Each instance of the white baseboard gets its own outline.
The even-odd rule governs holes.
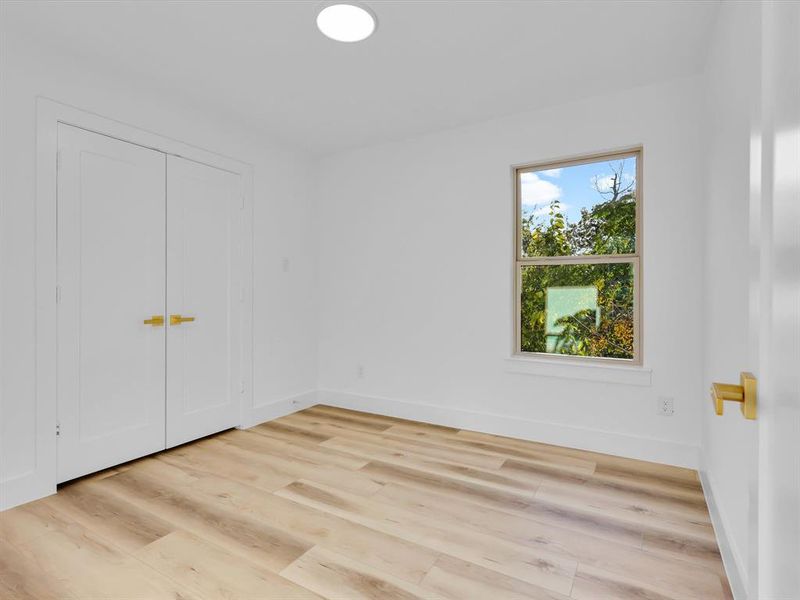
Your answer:
[[[470,411],[408,401],[362,395],[332,390],[319,390],[317,403],[413,420],[489,433],[625,457],[696,469],[698,465],[699,448],[695,446],[659,439],[566,425],[484,412]]]
[[[39,473],[33,471],[24,475],[8,480],[0,481],[0,512],[56,493],[56,488],[55,481],[44,481]]]
[[[712,480],[705,468],[699,470],[700,479],[707,505],[729,583],[735,600],[748,600],[746,571],[741,556],[732,543],[728,531],[727,522],[715,499]]]
[[[318,393],[315,389],[306,392],[274,401],[255,406],[246,411],[243,416],[242,424],[238,429],[244,429],[290,414],[317,404]]]

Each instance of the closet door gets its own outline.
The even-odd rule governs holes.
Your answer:
[[[163,319],[165,312],[165,154],[66,125],[58,125],[59,163],[57,185],[58,321],[57,374],[59,434],[58,441],[58,481],[61,482],[163,449],[165,445],[165,330]]]
[[[167,339],[167,446],[171,447],[240,424],[240,277],[236,265],[240,263],[238,242],[241,223],[242,183],[239,175],[170,155],[167,164],[167,307],[169,324]]]

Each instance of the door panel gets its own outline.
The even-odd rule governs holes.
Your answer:
[[[800,35],[800,5],[794,1],[761,3],[763,46],[762,108],[764,119],[761,211],[757,222],[761,227],[761,253],[760,340],[761,388],[759,392],[758,581],[751,598],[800,598],[800,435],[800,272]]]
[[[235,267],[239,250],[237,246],[242,191],[241,176],[174,156],[168,156],[168,199],[167,302],[168,314],[194,318],[194,321],[170,324],[167,337],[167,446],[171,447],[239,424],[240,328],[239,276]]]
[[[64,481],[165,448],[165,328],[146,325],[142,321],[165,311],[165,154],[66,125],[59,125],[58,218],[58,273],[60,297],[58,308],[58,407],[60,431],[58,446],[58,482]]]

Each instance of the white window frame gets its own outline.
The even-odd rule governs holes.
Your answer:
[[[512,167],[514,212],[514,280],[513,287],[514,307],[513,356],[517,358],[543,358],[574,363],[597,363],[611,365],[621,365],[642,366],[642,296],[641,292],[643,233],[642,221],[643,209],[643,147],[637,146],[624,149],[519,165]],[[520,179],[522,173],[567,167],[597,162],[609,162],[636,157],[636,183],[635,252],[631,254],[536,257],[523,257],[522,252],[522,217]],[[590,357],[538,352],[523,352],[521,348],[521,308],[522,270],[524,266],[578,264],[605,264],[610,263],[628,263],[633,265],[634,289],[634,319],[633,359],[609,357]]]

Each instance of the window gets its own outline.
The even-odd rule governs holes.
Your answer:
[[[515,168],[515,243],[516,352],[641,364],[640,343],[641,178],[641,149],[543,164]]]

